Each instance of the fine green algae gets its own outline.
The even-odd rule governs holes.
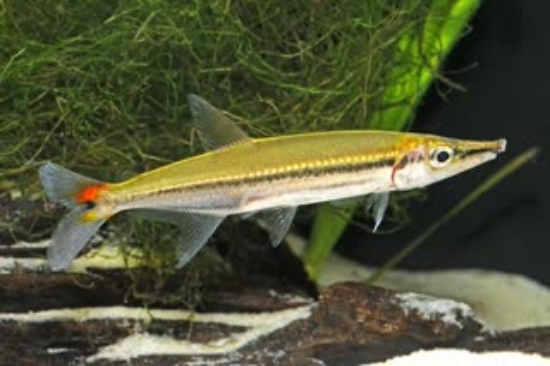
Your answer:
[[[124,172],[139,172],[185,156],[197,150],[190,139],[189,112],[185,97],[192,92],[235,114],[252,135],[258,136],[318,130],[369,127],[367,116],[381,108],[388,79],[395,72],[387,61],[395,58],[401,35],[427,16],[430,7],[419,1],[353,1],[333,2],[299,1],[283,5],[276,1],[211,1],[175,2],[167,1],[83,2],[82,1],[3,1],[0,22],[0,122],[2,149],[0,165],[1,178],[36,184],[36,165],[45,161],[54,161],[99,179],[118,180]]]
[[[430,35],[438,34],[446,20],[455,17],[447,7],[435,6],[441,3],[457,5],[465,1],[376,0],[360,1],[351,0],[335,1],[300,0],[291,2],[245,0],[183,1],[135,0],[106,2],[57,0],[2,0],[0,6],[0,187],[20,187],[25,197],[33,197],[41,190],[37,177],[37,166],[49,160],[96,179],[116,181],[201,151],[191,130],[186,94],[194,92],[231,113],[252,137],[322,130],[364,128],[403,129],[411,121],[410,115],[430,80],[434,78],[441,59],[460,34],[465,20],[448,33],[440,48],[424,47],[411,53],[411,47]],[[165,241],[162,230],[132,229],[140,234],[136,243],[146,248]],[[410,106],[410,110],[392,112],[399,117],[383,117],[397,105]],[[173,260],[153,257],[149,258],[154,264]],[[424,70],[420,76],[406,71],[417,70]],[[396,93],[399,88],[415,93]]]

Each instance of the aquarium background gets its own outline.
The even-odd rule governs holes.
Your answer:
[[[412,203],[409,208],[409,221],[404,229],[385,235],[365,235],[363,231],[352,226],[337,249],[370,265],[380,265],[425,230],[486,178],[522,152],[533,146],[540,146],[541,152],[537,158],[487,193],[471,206],[444,226],[410,255],[400,266],[419,269],[454,268],[468,267],[494,269],[526,275],[550,285],[550,241],[547,236],[550,225],[550,171],[548,162],[550,87],[550,25],[546,15],[550,13],[550,2],[501,0],[484,2],[471,22],[471,33],[460,42],[450,55],[444,67],[447,74],[467,89],[466,93],[447,93],[447,88],[439,82],[433,86],[421,105],[412,129],[460,138],[489,139],[504,137],[508,139],[508,151],[494,162],[428,188],[426,201]],[[387,223],[386,229],[392,229],[391,223]]]
[[[82,4],[58,2],[55,7],[43,2],[5,2],[1,28],[0,121],[0,185],[9,204],[0,205],[3,244],[48,237],[63,212],[44,212],[43,193],[36,175],[39,166],[49,160],[98,179],[118,180],[202,151],[191,131],[186,93],[198,93],[226,111],[254,137],[333,129],[366,128],[409,129],[462,138],[483,139],[508,138],[509,150],[496,161],[416,193],[394,194],[393,207],[380,233],[372,236],[367,230],[350,227],[338,249],[368,264],[381,264],[413,240],[475,188],[520,153],[536,145],[542,148],[538,157],[475,202],[406,259],[402,266],[416,268],[481,267],[523,273],[549,284],[550,275],[546,262],[549,254],[544,223],[549,222],[548,213],[547,102],[550,29],[544,16],[550,6],[543,1],[519,2],[512,0],[486,1],[459,42],[414,117],[413,111],[428,82],[413,84],[415,74],[435,69],[450,47],[439,44],[439,20],[445,20],[445,1],[348,2],[342,3],[303,1],[288,7],[254,1],[185,2],[137,1],[132,2],[90,3],[83,16]],[[114,223],[113,227],[130,234],[132,244],[148,247],[172,248],[173,234],[139,224]],[[411,92],[403,97],[407,118],[387,118],[395,93],[402,89]],[[311,238],[314,209],[303,208],[295,226],[307,238]],[[281,25],[278,19],[290,19],[283,32],[267,24]],[[433,14],[428,33],[421,25],[427,14]],[[423,44],[421,53],[409,46],[411,38]],[[250,232],[232,241],[238,248]],[[368,217],[358,215],[357,219],[369,225]],[[17,191],[13,204],[10,191]]]

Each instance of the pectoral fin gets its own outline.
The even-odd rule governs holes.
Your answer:
[[[259,213],[259,222],[269,234],[270,239],[272,246],[276,247],[280,244],[288,232],[296,212],[296,207],[286,207],[282,208],[274,209],[263,211]]]
[[[134,214],[139,217],[174,224],[180,227],[180,235],[175,250],[176,256],[178,259],[177,268],[181,268],[191,260],[206,243],[225,217],[175,211],[149,210],[135,210]]]
[[[198,132],[200,138],[206,150],[213,150],[241,143],[253,143],[252,139],[232,121],[219,110],[203,99],[191,93],[188,97],[188,102],[190,106],[191,112],[194,118],[194,126]]]
[[[367,197],[367,202],[365,208],[366,212],[372,212],[373,217],[375,222],[373,232],[376,232],[382,221],[383,221],[384,215],[388,206],[389,200],[389,192],[384,192],[380,193],[376,193],[372,194]]]

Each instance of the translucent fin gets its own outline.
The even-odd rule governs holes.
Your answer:
[[[62,204],[66,207],[71,209],[77,206],[77,202],[75,202],[76,193],[80,191],[87,186],[101,184],[101,182],[94,180],[73,172],[58,165],[51,163],[47,163],[39,169],[39,176],[48,198],[54,202]]]
[[[260,223],[269,233],[271,244],[275,247],[280,244],[288,232],[291,224],[296,213],[296,207],[273,209],[260,212]]]
[[[246,212],[239,215],[241,219],[245,220],[250,218],[258,214],[261,211],[249,211],[251,212]]]
[[[84,219],[83,215],[89,211],[85,206],[78,206],[63,218],[54,232],[51,243],[48,249],[47,257],[52,270],[57,271],[62,270],[68,267],[70,263],[78,254],[90,240],[105,220],[88,221]]]
[[[389,192],[383,192],[381,193],[376,193],[372,194],[367,197],[367,201],[365,209],[367,212],[371,211],[373,215],[375,223],[374,224],[373,232],[376,232],[378,228],[382,222],[389,202]]]
[[[179,258],[177,268],[181,268],[187,264],[207,242],[214,232],[224,219],[224,217],[206,215],[186,214],[180,223],[181,234],[176,249],[176,254]]]
[[[188,102],[190,106],[191,112],[194,118],[194,125],[197,131],[205,149],[210,150],[218,149],[239,143],[254,142],[251,138],[232,121],[216,108],[203,99],[191,93],[188,97]]]
[[[148,220],[164,222],[176,225],[178,225],[181,219],[182,213],[179,211],[164,210],[150,209],[135,209],[127,212],[128,214],[134,218]]]
[[[358,198],[356,197],[352,197],[354,198],[346,198],[337,200],[329,201],[328,203],[332,206],[338,208],[344,208],[358,202]]]
[[[206,243],[223,220],[224,217],[183,212],[179,211],[170,211],[146,209],[134,210],[133,215],[138,217],[175,224],[180,227],[181,232],[176,249],[176,255],[178,259],[177,268],[181,268],[191,260]]]

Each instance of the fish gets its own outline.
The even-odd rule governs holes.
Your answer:
[[[478,141],[455,139],[420,133],[367,130],[331,131],[307,133],[254,139],[250,137],[224,113],[199,96],[191,94],[188,99],[194,126],[206,152],[143,173],[117,183],[104,182],[89,178],[50,162],[39,168],[39,176],[48,199],[66,207],[69,211],[54,230],[47,254],[49,267],[54,271],[66,270],[106,220],[123,211],[135,211],[148,217],[178,225],[181,233],[175,248],[178,269],[188,263],[204,245],[227,216],[240,215],[245,218],[256,217],[268,233],[271,244],[275,247],[284,240],[299,206],[341,200],[369,195],[369,205],[375,217],[375,229],[379,226],[387,206],[390,192],[420,188],[448,178],[494,159],[506,149],[506,139]]]

